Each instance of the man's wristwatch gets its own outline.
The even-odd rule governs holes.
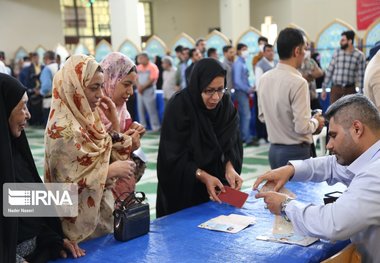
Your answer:
[[[290,201],[294,200],[293,198],[287,197],[281,204],[281,215],[286,221],[290,222],[290,220],[287,216],[285,212],[285,210],[287,206]]]

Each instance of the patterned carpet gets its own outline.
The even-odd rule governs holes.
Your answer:
[[[141,144],[144,151],[148,158],[147,168],[145,174],[137,185],[137,191],[144,191],[147,195],[151,211],[151,219],[155,219],[155,212],[156,192],[157,182],[156,169],[157,151],[159,143],[159,133],[147,133],[143,138]],[[269,144],[267,144],[262,140],[260,147],[244,147],[244,155],[242,176],[244,180],[243,189],[250,188],[257,177],[269,169],[269,165],[267,156],[268,152]],[[26,131],[28,139],[40,177],[43,177],[44,149],[44,130],[36,128],[28,128]]]

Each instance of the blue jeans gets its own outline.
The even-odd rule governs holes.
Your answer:
[[[249,95],[246,93],[242,91],[238,90],[236,90],[234,96],[238,104],[238,111],[240,119],[240,129],[242,140],[246,143],[250,143],[252,140],[252,138],[249,125],[250,125],[251,113],[249,102]]]
[[[287,161],[296,160],[303,160],[308,159],[312,157],[311,152],[311,145],[310,145],[306,143],[302,143],[304,144],[292,145],[272,144],[270,145],[269,154],[269,160],[271,168],[271,169],[275,169],[283,166],[287,164],[289,162]]]

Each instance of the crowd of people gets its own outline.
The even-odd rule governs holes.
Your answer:
[[[349,188],[335,203],[326,205],[303,204],[286,195],[274,192],[260,193],[255,197],[263,198],[271,212],[283,215],[302,234],[333,240],[350,238],[358,247],[365,262],[376,262],[380,260],[377,244],[380,239],[380,191],[380,177],[376,174],[380,164],[379,62],[380,52],[374,55],[365,73],[366,61],[363,53],[354,47],[354,35],[352,31],[342,32],[341,48],[335,52],[327,71],[323,72],[308,50],[308,44],[302,31],[288,27],[280,32],[277,41],[278,62],[274,60],[274,47],[263,37],[259,39],[260,52],[252,61],[256,78],[255,86],[247,80],[250,73],[247,67],[248,46],[239,42],[236,47],[228,46],[223,47],[224,61],[220,62],[215,49],[206,50],[206,42],[200,38],[193,50],[179,46],[175,49],[179,64],[174,66],[173,58],[165,56],[158,65],[151,62],[147,53],[138,54],[136,65],[129,57],[117,52],[109,53],[99,64],[93,57],[85,55],[72,55],[63,64],[57,63],[54,52],[48,51],[44,56],[44,66],[38,64],[38,55],[34,53],[19,74],[19,81],[10,76],[12,70],[0,63],[0,69],[1,145],[2,182],[42,182],[37,172],[24,130],[26,124],[45,126],[45,157],[44,182],[77,183],[79,188],[78,216],[59,218],[14,218],[1,216],[1,262],[42,262],[59,257],[66,257],[68,251],[75,257],[86,256],[78,243],[113,232],[113,211],[115,199],[133,192],[141,174],[137,163],[131,156],[139,148],[147,127],[146,112],[153,132],[161,131],[157,165],[157,218],[211,200],[219,202],[218,194],[228,186],[238,190],[242,187],[243,146],[257,145],[258,137],[270,141],[269,162],[273,170],[258,178],[253,187],[257,189],[264,180],[275,183],[277,192],[288,181],[342,182]],[[313,159],[312,135],[320,132],[325,124],[325,117],[329,122],[329,140],[327,146],[332,155]],[[312,106],[319,107],[315,94],[316,79],[324,76],[322,98],[328,85],[332,82],[330,97],[331,104],[324,116],[320,112],[311,114]],[[162,124],[158,117],[155,92],[159,83],[164,91],[165,111]],[[129,100],[136,93],[140,124],[134,120],[127,108]],[[249,122],[255,117],[261,125],[255,139],[249,129]],[[257,116],[251,116],[250,103],[253,95]],[[365,96],[355,93],[364,87]],[[163,71],[160,76],[159,65]]]
[[[237,107],[240,120],[240,131],[243,143],[247,146],[258,146],[261,138],[268,143],[268,133],[265,124],[259,119],[259,87],[261,76],[265,73],[275,68],[278,62],[275,58],[275,47],[268,43],[268,39],[264,37],[258,37],[259,52],[254,55],[251,62],[247,61],[249,55],[249,46],[239,42],[235,47],[229,45],[223,46],[223,58],[218,57],[217,49],[211,47],[206,50],[206,41],[201,38],[197,40],[194,48],[188,48],[180,45],[175,48],[175,58],[169,55],[162,57],[156,56],[152,59],[150,54],[143,52],[134,59],[136,65],[137,81],[133,88],[138,96],[132,97],[128,104],[132,118],[137,119],[146,128],[156,131],[160,131],[162,118],[156,104],[156,90],[163,90],[164,106],[174,94],[188,86],[191,72],[195,64],[201,59],[207,57],[216,59],[222,62],[227,71],[227,87],[233,101]],[[341,48],[335,52],[328,68],[324,72],[320,65],[320,55],[316,51],[312,54],[309,46],[307,45],[302,63],[296,68],[308,83],[311,110],[322,109],[317,91],[317,89],[321,89],[321,99],[326,100],[326,88],[331,86],[330,104],[343,95],[355,93],[357,88],[362,91],[365,65],[366,61],[363,53],[354,46],[355,33],[351,31],[344,31],[340,42]],[[5,58],[4,52],[0,52],[0,72],[15,76],[28,88],[29,104],[29,109],[32,115],[29,125],[46,126],[51,100],[51,93],[54,75],[62,65],[59,56],[52,51],[48,51],[44,54],[42,66],[39,62],[38,53],[31,53],[20,62],[19,69],[14,70],[8,65],[4,64]],[[249,76],[254,76],[254,84],[249,81]],[[247,63],[251,63],[253,72],[247,67]]]

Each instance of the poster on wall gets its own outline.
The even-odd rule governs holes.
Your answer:
[[[376,19],[380,17],[380,0],[357,0],[357,26],[358,30],[366,30]]]

